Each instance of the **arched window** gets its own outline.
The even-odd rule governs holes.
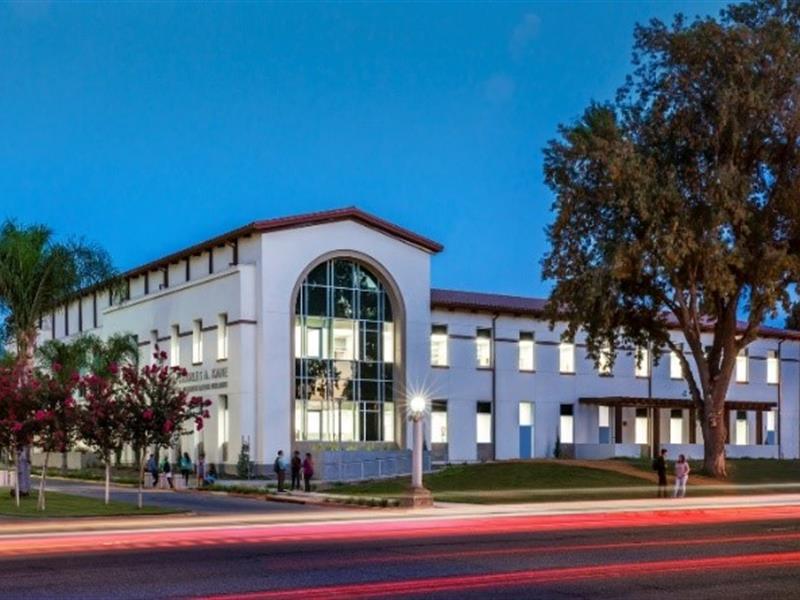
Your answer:
[[[384,285],[378,277],[364,265],[349,259],[335,258],[315,267],[300,286],[295,307],[294,345],[295,351],[295,441],[333,441],[340,442],[394,441],[395,413],[393,377],[395,352],[395,333],[391,301]]]

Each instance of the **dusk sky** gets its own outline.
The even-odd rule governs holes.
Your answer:
[[[48,224],[61,235],[83,236],[106,247],[120,269],[127,269],[254,220],[353,205],[441,242],[446,250],[433,261],[433,286],[528,295],[546,295],[549,287],[539,276],[552,195],[543,183],[541,151],[560,123],[573,121],[591,100],[609,100],[630,69],[633,24],[655,17],[671,20],[673,13],[717,14],[723,2],[549,2],[502,4],[259,4],[10,3],[0,8],[0,216]]]

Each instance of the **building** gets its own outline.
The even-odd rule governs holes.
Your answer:
[[[354,478],[408,470],[406,398],[422,392],[432,401],[426,435],[433,460],[453,462],[554,456],[557,443],[564,454],[585,458],[641,455],[661,445],[696,458],[702,455],[702,437],[676,360],[667,354],[658,358],[646,350],[622,349],[613,368],[586,359],[580,337],[573,344],[561,341],[562,326],[551,330],[542,317],[543,300],[430,288],[430,261],[443,249],[439,244],[352,207],[286,218],[258,221],[126,272],[127,299],[117,302],[107,290],[92,290],[42,319],[40,340],[67,338],[89,332],[104,336],[123,331],[137,334],[143,357],[149,357],[156,345],[168,352],[170,363],[188,368],[185,387],[214,401],[209,427],[184,439],[182,449],[229,467],[236,463],[243,440],[249,444],[251,457],[261,468],[271,464],[277,449],[310,449],[323,456],[325,478]],[[760,336],[739,359],[727,406],[730,434],[729,456],[798,458],[800,341],[799,332],[763,327]]]

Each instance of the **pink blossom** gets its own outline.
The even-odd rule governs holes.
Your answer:
[[[146,409],[142,414],[142,418],[147,421],[152,420],[153,416],[153,411],[150,409]]]

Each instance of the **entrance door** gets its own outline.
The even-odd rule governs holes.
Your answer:
[[[534,454],[534,406],[532,402],[520,402],[519,407],[519,454],[520,458],[532,458]]]

